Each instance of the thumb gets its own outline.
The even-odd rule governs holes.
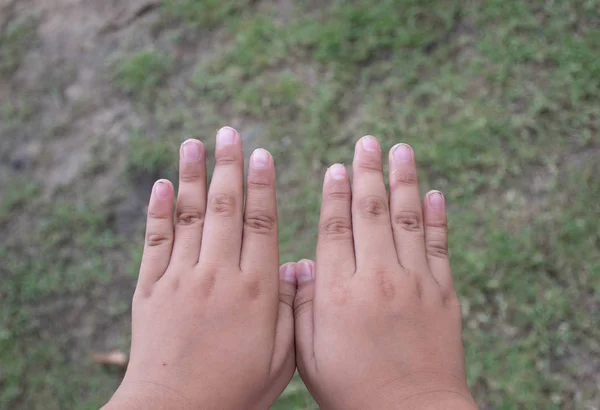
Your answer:
[[[314,324],[313,305],[314,293],[315,263],[310,260],[302,260],[296,264],[296,276],[298,287],[294,303],[295,336],[296,340],[296,358],[298,369],[302,375],[309,371],[314,367],[313,334]]]

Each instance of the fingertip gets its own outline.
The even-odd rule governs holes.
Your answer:
[[[147,290],[154,283],[164,274],[169,264],[171,255],[173,240],[173,225],[174,191],[173,186],[170,181],[162,179],[155,182],[153,189],[153,193],[148,208],[145,239],[145,247],[141,264],[138,286]]]
[[[326,174],[326,179],[330,179],[336,181],[342,181],[347,180],[348,175],[347,172],[346,168],[343,164],[337,163],[331,166],[328,170]]]
[[[390,158],[394,163],[399,164],[404,164],[414,162],[414,151],[410,145],[405,143],[399,143],[394,145],[390,151]]]
[[[297,263],[295,270],[296,272],[296,279],[299,284],[305,283],[314,280],[315,272],[315,267],[314,262],[304,259]]]
[[[363,150],[369,152],[376,152],[380,151],[380,145],[378,139],[371,135],[366,135],[359,140],[357,144],[357,147],[359,147]]]
[[[433,190],[427,193],[427,204],[430,209],[437,212],[443,212],[445,208],[445,198],[442,192],[435,190]]]
[[[216,139],[217,141],[216,143],[217,149],[224,148],[228,146],[238,144],[240,140],[240,136],[237,130],[230,126],[224,126],[218,131]]]
[[[173,197],[174,189],[172,184],[169,180],[163,179],[159,179],[161,180],[156,181],[154,185],[153,190],[154,196],[158,199],[162,201],[169,199],[169,197]]]
[[[279,276],[282,281],[294,284],[296,284],[296,263],[292,262],[289,262],[282,265],[279,270]]]
[[[183,161],[191,163],[197,163],[203,160],[205,156],[205,148],[203,143],[197,139],[192,138],[186,140],[181,144],[180,151],[180,156]]]
[[[271,168],[273,162],[272,155],[265,149],[261,148],[254,150],[250,158],[250,163],[251,167],[258,170]]]

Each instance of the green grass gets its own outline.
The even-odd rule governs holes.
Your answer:
[[[179,0],[167,0],[162,4],[163,16],[166,21],[171,21],[182,22],[190,29],[194,31],[204,30],[213,28],[228,21],[232,17],[238,14],[251,3],[251,0],[204,0],[200,1],[188,0],[183,1]]]
[[[18,178],[14,180],[14,185],[8,189],[3,190],[3,196],[0,202],[0,226],[4,223],[8,222],[10,216],[27,204],[29,201],[34,200],[39,193],[39,187],[37,183],[23,178]]]
[[[0,270],[3,280],[0,296],[0,359],[4,365],[0,379],[0,408],[33,408],[40,405],[52,409],[67,408],[93,408],[100,405],[102,400],[91,396],[99,391],[109,395],[114,385],[108,375],[93,373],[93,366],[86,357],[75,360],[69,358],[75,348],[72,340],[87,336],[71,334],[70,324],[73,314],[86,315],[86,299],[106,289],[119,269],[115,253],[124,244],[111,232],[109,214],[98,208],[94,209],[83,203],[70,203],[58,201],[50,205],[39,199],[25,202],[23,195],[15,194],[2,206],[19,207],[39,216],[36,220],[21,221],[11,230],[17,234],[5,240],[0,247],[0,256],[3,262]],[[80,394],[86,390],[91,397],[82,406]],[[107,320],[101,316],[93,321],[102,323]],[[110,310],[105,306],[102,310],[109,318]],[[28,198],[34,196],[31,189],[27,187]],[[85,378],[72,377],[74,374],[86,374]],[[98,335],[98,329],[90,329],[91,334]],[[99,387],[93,384],[103,380]],[[127,309],[118,314],[126,315]],[[107,306],[110,299],[105,295]]]
[[[131,54],[120,60],[113,63],[114,77],[114,84],[116,88],[147,104],[151,104],[153,98],[155,98],[159,90],[166,80],[170,71],[171,62],[170,57],[159,51],[141,50]]]
[[[585,409],[600,401],[594,381],[600,355],[597,307],[600,303],[600,265],[598,261],[600,194],[598,180],[600,80],[600,1],[574,0],[569,2],[412,0],[299,2],[292,11],[254,2],[167,0],[161,8],[163,27],[174,43],[165,49],[135,52],[115,65],[114,86],[131,97],[145,123],[132,133],[121,155],[124,163],[122,182],[132,189],[145,177],[174,176],[178,143],[189,137],[202,138],[211,149],[214,130],[226,123],[242,129],[259,124],[258,143],[273,152],[278,168],[281,262],[314,256],[322,176],[332,162],[351,163],[354,141],[364,134],[378,135],[385,149],[402,140],[415,147],[423,192],[432,188],[444,190],[450,209],[451,247],[455,282],[463,303],[468,380],[481,409]],[[0,243],[0,256],[10,262],[8,288],[19,297],[3,298],[0,359],[10,376],[0,376],[0,408],[64,408],[74,404],[89,409],[106,399],[118,376],[85,365],[65,362],[61,354],[33,340],[40,325],[30,319],[49,296],[62,294],[56,281],[69,281],[69,295],[93,295],[98,305],[106,304],[91,288],[109,289],[120,271],[135,272],[139,251],[117,246],[110,207],[95,216],[95,208],[72,208],[72,199],[47,214],[25,206],[36,190],[9,193],[0,208],[0,229],[13,215],[36,214],[34,239],[22,233],[15,244]],[[175,49],[201,43],[209,36],[220,41],[208,56],[201,54],[194,68],[181,71]],[[274,409],[316,409],[297,378]],[[16,353],[19,345],[14,328],[26,335],[24,351],[39,358],[40,367]],[[125,291],[114,296],[114,319],[124,318]],[[90,375],[71,386],[55,382],[68,372]],[[165,80],[176,78],[185,84],[185,93],[176,93]],[[52,369],[47,377],[30,376],[32,367]],[[113,254],[123,263],[102,265]],[[120,336],[119,343],[127,347],[127,334]],[[44,250],[38,259],[31,257],[38,248]],[[128,235],[127,242],[141,241]]]
[[[140,130],[135,130],[131,135],[129,141],[127,160],[125,172],[133,179],[142,176],[149,176],[155,179],[162,177],[172,176],[174,168],[176,164],[177,152],[175,142],[168,139],[155,139],[145,134]]]

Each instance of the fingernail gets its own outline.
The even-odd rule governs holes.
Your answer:
[[[188,162],[197,162],[200,158],[201,153],[199,144],[191,140],[189,140],[183,143],[183,153],[184,159]]]
[[[429,196],[429,200],[430,204],[433,209],[439,209],[443,208],[444,204],[444,197],[442,193],[438,191],[433,191]]]
[[[361,139],[362,148],[363,147],[366,151],[373,152],[374,152],[378,150],[379,146],[377,141],[374,137],[370,136],[366,136]]]
[[[295,264],[293,263],[289,263],[284,266],[280,273],[280,278],[283,280],[288,281],[286,282],[296,283],[296,273]]]
[[[303,283],[311,280],[314,278],[314,274],[311,262],[302,261],[296,264],[296,276],[299,283]]]
[[[218,148],[222,148],[235,143],[235,136],[236,138],[235,131],[230,127],[223,127],[218,131],[217,138],[217,146]]]
[[[252,165],[255,168],[264,169],[262,168],[267,168],[269,165],[269,154],[266,150],[262,149],[256,149],[253,153],[251,157]]]
[[[334,164],[329,168],[329,172],[331,176],[334,180],[341,180],[346,179],[346,169],[344,165],[340,164]]]
[[[406,144],[397,144],[393,150],[393,155],[396,162],[400,163],[404,163],[411,162],[413,158],[412,148]]]
[[[162,180],[156,182],[155,187],[155,192],[156,196],[160,199],[163,200],[167,199],[167,198],[169,194],[169,188],[166,182]]]

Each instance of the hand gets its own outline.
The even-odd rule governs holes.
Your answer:
[[[214,174],[207,196],[205,148],[199,140],[189,140],[181,147],[179,189],[174,223],[174,189],[169,181],[161,180],[155,184],[149,205],[145,247],[133,303],[131,360],[122,384],[105,409],[225,409],[268,408],[287,386],[295,370],[292,306],[296,288],[294,263],[279,267],[274,163],[271,156],[266,150],[256,150],[252,155],[248,172],[246,201],[244,206],[243,157],[240,135],[234,129],[226,127],[218,132]]]
[[[445,207],[443,195],[436,191],[428,193],[422,207],[420,198],[413,152],[409,146],[400,143],[390,153],[390,197],[388,202],[382,171],[381,149],[376,139],[368,136],[357,142],[353,167],[352,192],[346,169],[338,164],[331,166],[325,176],[316,263],[315,279],[299,280],[295,303],[297,366],[308,388],[323,409],[475,409],[465,378],[460,306],[453,285],[449,260]]]

